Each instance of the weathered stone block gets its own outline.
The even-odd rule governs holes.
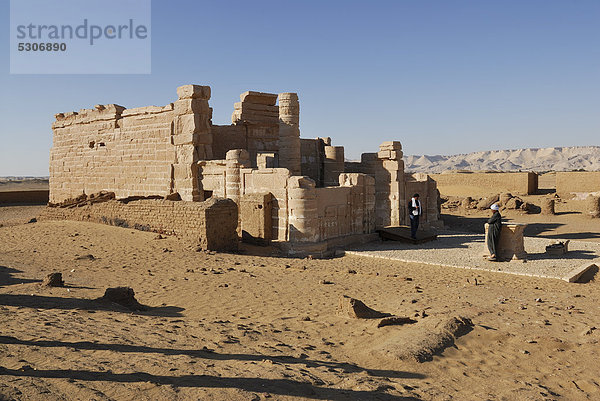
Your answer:
[[[182,99],[174,102],[174,113],[177,115],[196,113],[200,114],[209,115],[210,113],[210,109],[208,101],[203,99]]]
[[[211,95],[211,90],[209,86],[191,85],[185,85],[177,88],[178,99],[202,99],[206,100],[210,99]]]
[[[245,102],[259,104],[275,106],[277,99],[277,95],[275,94],[259,92],[251,91],[246,91],[240,95],[241,102]]]

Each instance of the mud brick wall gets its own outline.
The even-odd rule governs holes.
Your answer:
[[[127,202],[115,200],[72,208],[49,207],[45,209],[39,217],[40,220],[69,220],[93,222],[159,233],[181,237],[193,244],[198,244],[205,249],[214,250],[232,250],[237,248],[237,235],[238,211],[237,206],[232,200],[212,198],[204,202],[192,202],[145,199]]]
[[[589,193],[600,192],[600,172],[556,172],[556,193],[564,197],[569,197],[577,193]]]
[[[483,192],[491,193],[508,192],[513,192],[519,194],[536,194],[538,187],[538,178],[537,174],[533,172],[511,173],[481,172],[462,172],[458,173],[429,174],[437,183],[437,187],[443,195],[453,195],[453,188],[459,188],[463,191],[466,189],[472,189],[474,196]]]

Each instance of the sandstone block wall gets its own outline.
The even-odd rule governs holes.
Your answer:
[[[247,242],[256,243],[260,245],[265,245],[271,242],[272,236],[272,197],[270,193],[255,193],[243,195],[240,202],[241,230],[243,240]]]
[[[574,194],[581,193],[595,193],[600,192],[600,172],[556,172],[556,193],[564,197],[570,197]]]
[[[335,238],[359,234],[365,234],[373,232],[375,227],[374,219],[375,211],[375,179],[364,174],[341,174],[339,180],[340,186],[316,188],[314,181],[307,177],[293,176],[288,180],[288,185],[290,216],[290,241],[304,243],[310,242],[315,243],[323,242]]]
[[[436,227],[437,223],[440,219],[439,197],[439,193],[437,189],[436,182],[426,174],[418,173],[419,174],[406,175],[405,187],[406,197],[407,198],[404,205],[405,215],[403,218],[404,224],[409,225],[410,223],[408,215],[408,203],[411,197],[416,193],[418,193],[422,209],[422,216],[419,220],[427,224],[428,222],[430,226]]]
[[[277,168],[258,170],[247,168],[240,169],[240,191],[242,195],[256,193],[260,194],[265,193],[270,193],[272,197],[271,202],[271,221],[272,227],[271,231],[272,239],[276,241],[287,241],[290,239],[289,234],[289,221],[288,186],[288,180],[290,176],[289,170],[281,168]]]
[[[319,186],[323,182],[322,161],[324,158],[324,142],[318,139],[309,139],[301,138],[301,175],[310,177]]]
[[[214,198],[204,202],[192,202],[142,199],[125,203],[117,200],[70,208],[50,207],[46,208],[40,216],[40,220],[73,220],[107,224],[116,226],[179,236],[186,240],[210,250],[230,250],[237,249],[238,238],[236,230],[238,219],[238,210],[236,205],[232,200]]]
[[[538,177],[536,173],[532,172],[513,173],[479,172],[464,172],[452,173],[431,174],[430,175],[437,183],[437,187],[443,195],[458,196],[464,196],[465,193],[470,191],[472,195],[479,195],[492,193],[509,192],[520,194],[535,194],[538,189]]]
[[[116,105],[98,105],[93,109],[83,109],[78,112],[58,113],[52,127],[54,134],[50,157],[50,202],[58,203],[66,199],[102,191],[113,191],[118,198],[134,196],[166,195],[178,191],[184,200],[201,200],[196,171],[191,165],[199,160],[212,158],[212,137],[210,130],[211,109],[207,106],[211,88],[203,86],[187,85],[177,89],[179,100],[162,107],[153,106],[129,109]]]

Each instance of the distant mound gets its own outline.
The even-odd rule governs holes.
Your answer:
[[[486,151],[448,156],[412,155],[404,157],[406,171],[437,173],[450,170],[457,170],[482,171],[488,170],[499,171],[570,171],[575,170],[600,171],[600,146],[588,146],[584,147],[558,147],[550,148]]]

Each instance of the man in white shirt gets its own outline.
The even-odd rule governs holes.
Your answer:
[[[409,203],[409,215],[411,227],[411,238],[416,240],[416,234],[418,229],[419,223],[419,218],[422,214],[421,204],[419,198],[419,194],[415,193],[411,199]]]

